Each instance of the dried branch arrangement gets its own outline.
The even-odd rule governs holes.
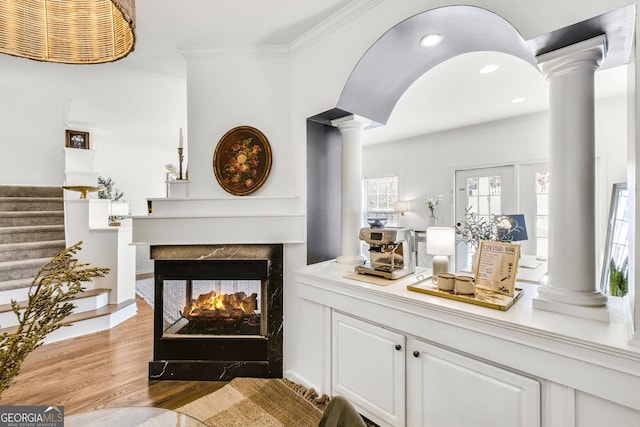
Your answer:
[[[6,332],[0,335],[0,394],[9,387],[13,379],[18,373],[26,357],[36,348],[42,345],[47,334],[65,325],[62,321],[71,314],[74,307],[73,303],[69,302],[75,295],[84,290],[83,282],[91,282],[93,278],[103,277],[109,272],[109,268],[97,267],[90,267],[85,263],[79,263],[74,255],[81,249],[82,241],[62,251],[39,269],[29,288],[27,306],[22,308],[15,300],[11,301],[12,309],[18,319],[18,325],[14,331],[10,333]]]

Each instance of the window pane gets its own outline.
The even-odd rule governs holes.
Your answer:
[[[478,198],[476,197],[468,197],[467,204],[467,209],[471,211],[477,211],[478,203]]]
[[[468,197],[474,197],[478,195],[478,178],[476,177],[471,177],[467,179],[467,193]]]
[[[477,212],[480,214],[487,214],[491,213],[489,207],[489,197],[487,196],[482,196],[478,198],[478,208]]]
[[[537,194],[536,197],[536,213],[539,215],[548,215],[548,194]]]
[[[490,177],[490,193],[488,194],[500,196],[501,194],[501,177],[499,176],[492,176],[494,177]]]
[[[489,193],[489,177],[479,177],[478,180],[478,193],[481,195],[488,195]]]
[[[501,207],[501,196],[490,196],[490,213],[497,214],[503,213]]]
[[[537,245],[536,252],[536,256],[539,258],[544,259],[548,258],[548,239],[546,238],[537,238],[536,241]]]
[[[548,216],[537,216],[536,219],[536,234],[538,237],[542,237],[547,238],[548,236]]]

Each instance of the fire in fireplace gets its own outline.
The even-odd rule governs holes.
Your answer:
[[[174,379],[227,380],[237,376],[282,377],[282,245],[197,245],[193,246],[155,246],[151,248],[155,272],[154,341],[154,360],[150,362],[149,379]]]

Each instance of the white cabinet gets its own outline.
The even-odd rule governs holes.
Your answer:
[[[407,426],[432,426],[447,427],[470,426],[512,427],[536,427],[540,425],[540,383],[534,380],[436,346],[411,338],[408,343],[407,378]]]
[[[334,311],[332,318],[332,394],[344,396],[369,418],[381,425],[403,426],[405,422],[405,337],[400,334]]]
[[[392,330],[334,311],[332,315],[332,394],[339,394],[347,398],[366,416],[381,425],[402,426],[425,426],[452,427],[467,426],[516,427],[540,427],[540,385],[537,381],[461,354],[453,352]]]
[[[408,277],[382,287],[346,277],[351,272],[332,261],[311,266],[296,272],[296,287],[299,297],[323,307],[314,321],[322,325],[322,339],[306,341],[321,355],[317,359],[306,358],[307,365],[287,369],[286,376],[328,394],[341,394],[354,401],[363,414],[382,425],[417,427],[426,426],[513,426],[576,427],[603,425],[640,426],[640,350],[627,342],[629,318],[618,315],[609,322],[602,322],[533,309],[532,299],[537,295],[537,285],[519,282],[525,293],[508,311],[495,310],[407,290],[414,279]],[[608,303],[612,313],[628,312],[623,298],[611,298]],[[319,371],[322,383],[307,382],[304,369]],[[395,352],[397,342],[403,347]]]

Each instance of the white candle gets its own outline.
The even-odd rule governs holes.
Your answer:
[[[182,127],[180,127],[179,140],[179,148],[183,148],[183,142]]]

